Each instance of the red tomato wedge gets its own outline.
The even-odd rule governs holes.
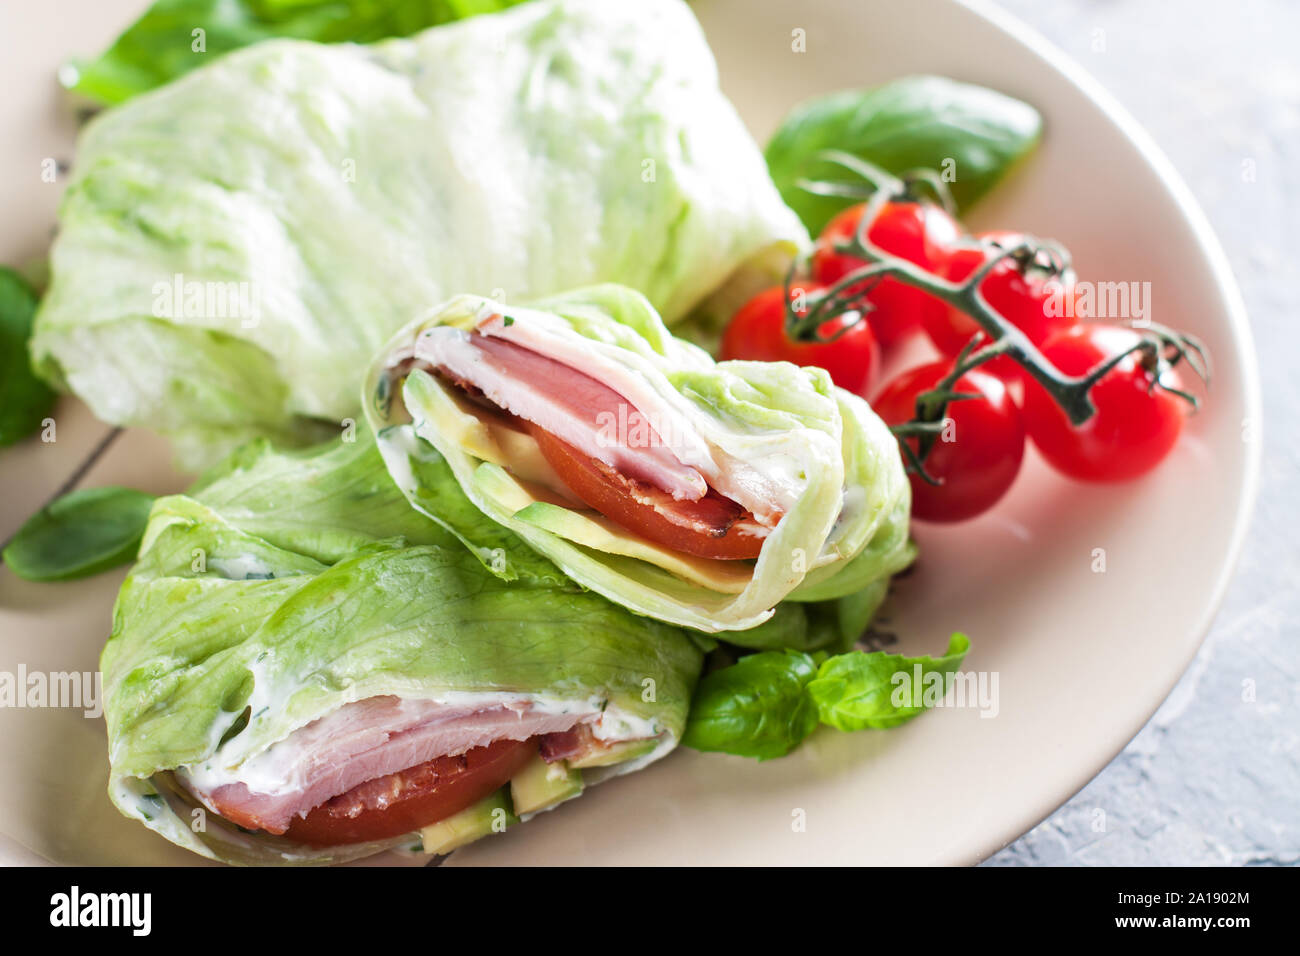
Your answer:
[[[456,756],[444,756],[407,769],[362,783],[310,810],[305,817],[295,817],[284,835],[288,838],[311,846],[331,846],[387,839],[409,833],[446,818],[478,802],[506,784],[538,751],[538,738],[523,741],[501,740]]]
[[[746,532],[743,525],[752,522],[752,515],[738,503],[711,490],[698,501],[678,500],[653,486],[627,478],[596,459],[592,458],[531,422],[524,422],[548,462],[571,491],[587,505],[623,527],[670,549],[703,558],[734,560],[757,558],[765,538]]]

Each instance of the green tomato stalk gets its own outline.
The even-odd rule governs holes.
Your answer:
[[[798,315],[787,294],[786,330],[793,341],[831,341],[865,317],[864,295],[887,277],[923,291],[970,316],[988,339],[981,346],[978,332],[958,356],[951,371],[935,388],[917,396],[915,419],[891,428],[899,438],[917,437],[917,448],[900,440],[908,470],[932,484],[940,483],[924,470],[924,461],[942,429],[949,403],[979,396],[954,390],[962,375],[996,358],[1007,355],[1047,391],[1076,427],[1086,422],[1096,413],[1088,392],[1128,356],[1140,353],[1143,366],[1151,373],[1151,386],[1175,394],[1196,410],[1198,398],[1165,382],[1165,374],[1183,361],[1208,385],[1211,365],[1203,345],[1194,337],[1154,323],[1142,328],[1139,342],[1076,377],[1061,373],[1020,330],[986,301],[979,288],[992,271],[1005,260],[1015,260],[1021,269],[1034,265],[1059,276],[1071,266],[1068,252],[1057,243],[1026,235],[1013,244],[995,246],[986,261],[965,280],[954,283],[879,248],[869,240],[869,231],[887,203],[898,198],[918,199],[920,186],[928,187],[945,208],[952,208],[944,182],[930,170],[918,170],[897,178],[850,154],[830,150],[819,157],[853,172],[866,182],[799,181],[802,188],[818,194],[867,199],[866,207],[853,237],[836,241],[833,250],[866,262],[821,292],[805,295],[806,312]],[[819,331],[826,322],[839,316],[847,317],[829,337]],[[786,279],[787,293],[794,276],[794,268]]]

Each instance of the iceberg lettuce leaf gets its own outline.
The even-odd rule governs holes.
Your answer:
[[[775,189],[758,148],[718,86],[716,66],[697,22],[682,0],[540,0],[368,46],[276,40],[241,49],[97,117],[82,131],[51,257],[52,282],[36,318],[31,354],[38,373],[83,398],[103,421],[154,428],[172,439],[182,466],[202,468],[253,436],[303,444],[324,439],[359,412],[358,393],[369,360],[396,329],[456,293],[475,292],[524,300],[598,282],[619,282],[642,291],[670,321],[678,319],[751,259],[778,251],[784,260],[807,243],[807,233]]]

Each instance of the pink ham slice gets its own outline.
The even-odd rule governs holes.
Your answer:
[[[570,366],[496,336],[473,335],[451,328],[438,328],[416,340],[415,355],[462,384],[472,385],[494,404],[542,428],[576,448],[625,475],[658,488],[679,500],[700,500],[709,490],[701,471],[682,463],[646,417],[618,392],[594,378]]]
[[[249,761],[247,782],[224,783],[207,790],[192,778],[184,780],[191,791],[214,812],[248,829],[260,829],[275,834],[284,833],[293,818],[362,783],[418,765],[441,756],[456,755],[501,739],[524,740],[534,736],[568,732],[583,721],[598,719],[598,712],[557,714],[537,711],[523,702],[478,710],[428,701],[379,696],[348,704],[304,727]],[[265,780],[275,778],[282,782],[269,793],[257,790]]]

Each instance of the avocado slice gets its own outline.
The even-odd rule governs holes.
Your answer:
[[[518,823],[519,819],[513,811],[508,787],[504,786],[497,791],[475,804],[453,815],[421,829],[423,850],[427,855],[443,855],[495,832],[503,832],[506,827]]]
[[[635,759],[654,750],[659,744],[658,739],[626,741],[589,751],[586,755],[567,761],[569,768],[603,767],[621,763]]]
[[[753,580],[753,564],[741,561],[724,561],[695,557],[674,551],[632,534],[603,516],[592,512],[580,512],[543,501],[533,501],[512,514],[513,518],[588,548],[604,553],[621,555],[650,563],[699,585],[721,593],[738,594]],[[481,479],[476,473],[476,481],[488,495],[500,484],[500,476],[485,473]]]
[[[562,761],[549,764],[537,755],[510,780],[510,790],[515,812],[521,815],[538,812],[547,809],[581,794],[584,786],[581,771],[570,767]]]

